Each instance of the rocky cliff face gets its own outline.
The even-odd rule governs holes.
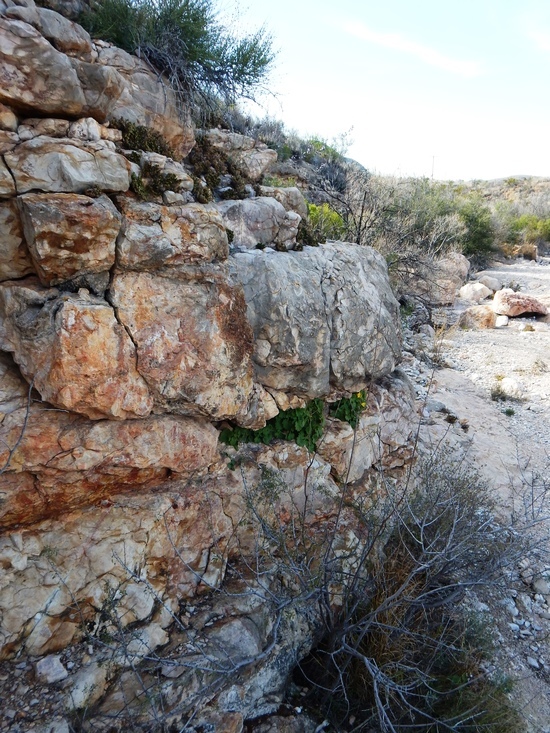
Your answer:
[[[399,310],[389,285],[385,263],[375,251],[340,242],[294,252],[297,226],[306,209],[297,190],[264,189],[262,197],[206,205],[193,202],[191,172],[180,162],[193,145],[194,134],[166,85],[139,60],[105,43],[93,41],[78,24],[29,0],[0,0],[0,561],[0,655],[8,666],[15,657],[33,671],[26,689],[49,703],[0,722],[0,729],[41,719],[66,731],[66,716],[82,710],[95,730],[131,709],[144,726],[150,726],[159,709],[141,705],[139,684],[157,679],[164,720],[183,721],[191,711],[217,728],[276,710],[292,667],[311,645],[319,622],[318,609],[299,593],[284,614],[273,603],[274,568],[266,580],[226,569],[255,555],[259,509],[284,521],[294,507],[308,505],[302,516],[312,531],[337,514],[344,478],[363,491],[372,466],[401,467],[411,455],[415,420],[414,397],[404,376],[394,372],[400,358]],[[234,450],[218,443],[219,430],[229,424],[258,430],[280,412],[318,398],[329,401],[366,390],[365,409],[355,430],[334,416],[326,422],[316,455],[285,441]],[[251,140],[213,130],[210,137],[258,181],[274,156]],[[120,118],[157,130],[169,144],[178,160],[122,148],[120,131],[109,123]],[[143,201],[130,190],[131,176],[144,175],[151,162],[170,175],[172,189]],[[157,672],[134,673],[141,659],[161,650],[166,658]],[[335,534],[343,548],[354,539],[350,517]],[[227,227],[236,235],[230,247]]]

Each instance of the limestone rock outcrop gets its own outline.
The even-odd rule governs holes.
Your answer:
[[[57,407],[74,411],[95,419],[106,417],[119,419],[145,417],[151,412],[153,401],[146,383],[136,369],[136,357],[134,345],[125,329],[117,320],[111,306],[103,300],[83,291],[78,294],[61,293],[55,289],[46,289],[33,279],[21,281],[8,281],[0,286],[0,349],[12,353],[22,372],[44,399]]]
[[[164,267],[174,268],[180,266],[224,260],[228,257],[228,243],[226,231],[221,217],[213,207],[206,207],[199,204],[165,207],[157,204],[121,198],[119,204],[125,216],[123,229],[118,244],[118,262],[121,269],[142,270],[152,270]]]
[[[116,153],[106,141],[82,142],[72,139],[61,139],[39,136],[20,144],[3,157],[14,179],[17,193],[22,194],[30,191],[83,193],[88,189],[95,187],[107,192],[128,191],[130,179],[130,164],[123,156]]]
[[[18,208],[14,199],[6,201],[0,201],[0,237],[2,245],[0,249],[0,281],[19,278],[34,272],[34,266],[24,239],[23,231]]]
[[[369,381],[391,373],[399,360],[401,347],[398,304],[391,291],[384,258],[372,249],[341,243],[333,243],[316,248],[306,247],[303,252],[265,253],[257,251],[236,254],[231,260],[230,265],[233,276],[244,288],[248,317],[253,327],[255,343],[254,360],[259,380],[266,387],[311,398],[327,395],[333,387],[353,392],[363,389]]]
[[[206,469],[217,460],[217,431],[208,423],[177,416],[153,416],[143,420],[123,421],[103,420],[93,421],[64,410],[56,410],[40,404],[27,405],[27,385],[19,384],[0,405],[2,415],[0,461],[7,469],[0,481],[2,500],[0,508],[0,528],[5,529],[16,525],[25,526],[79,507],[86,507],[109,498],[113,492],[132,491],[162,484],[172,475],[188,475],[197,470]],[[17,376],[10,364],[2,361],[3,381],[17,381]],[[7,446],[17,446],[11,453]]]
[[[412,428],[415,422],[414,401],[410,385],[403,374],[396,374],[379,384],[374,385],[368,390],[366,412],[359,417],[356,430],[347,423],[333,418],[328,418],[325,432],[318,448],[319,455],[331,465],[334,475],[341,481],[352,483],[361,479],[374,464],[379,464],[388,469],[403,465],[411,458],[413,452],[414,436]]]
[[[103,195],[96,199],[76,194],[26,194],[18,199],[26,241],[38,275],[43,285],[53,286],[71,279],[77,275],[109,271],[115,262],[115,244],[120,228],[121,216],[108,197]]]
[[[174,96],[165,82],[157,77],[144,62],[105,42],[92,43],[87,33],[80,27],[49,9],[36,8],[32,0],[23,7],[8,8],[0,18],[0,101],[27,117],[36,111],[42,116],[93,117],[99,122],[120,118],[152,127],[163,135],[180,158],[187,154],[194,144],[194,135],[189,121],[182,124]]]
[[[259,181],[262,176],[277,159],[277,152],[269,148],[266,144],[247,136],[220,129],[212,129],[205,136],[211,145],[224,151],[252,181]]]
[[[257,247],[273,246],[278,249],[289,250],[294,248],[301,217],[292,210],[287,211],[283,205],[273,198],[267,197],[258,197],[251,199],[223,201],[215,205],[223,220],[226,227],[233,232],[233,245],[249,249]]]
[[[86,103],[81,84],[69,58],[65,54],[58,51],[46,40],[36,28],[21,20],[10,19],[0,16],[0,101],[23,113],[38,111],[46,115],[60,115],[79,116],[83,111]]]
[[[198,279],[188,281],[171,277],[158,277],[150,273],[127,272],[116,275],[111,286],[111,298],[119,319],[135,344],[138,370],[148,384],[158,408],[182,414],[202,414],[220,420],[246,413],[253,386],[251,330],[246,320],[245,304],[241,293],[219,274],[204,269]]]
[[[308,209],[306,200],[298,188],[294,186],[289,187],[260,186],[260,195],[274,198],[282,204],[287,211],[293,211],[303,219],[306,219],[308,215]]]

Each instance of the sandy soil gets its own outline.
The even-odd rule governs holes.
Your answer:
[[[463,330],[451,327],[441,338],[441,358],[448,367],[434,372],[427,403],[440,401],[468,427],[462,442],[471,441],[468,448],[475,463],[498,493],[506,511],[520,510],[525,503],[525,489],[534,476],[540,476],[550,484],[550,316],[542,319],[514,318],[506,328],[486,330]],[[508,606],[489,605],[499,631],[500,654],[517,682],[513,695],[525,718],[525,730],[531,733],[550,733],[550,615],[543,609],[548,607],[536,595],[528,579],[521,577],[522,568],[518,567],[509,577]],[[539,263],[519,261],[496,265],[485,272],[501,281],[504,286],[513,286],[545,303],[550,311],[550,260]],[[522,394],[520,399],[495,400],[495,393],[505,377],[517,381]],[[535,501],[539,516],[550,515],[550,492],[541,491]],[[545,551],[538,559],[537,570],[550,580],[550,558]],[[532,530],[535,541],[548,534],[548,522],[537,524]],[[537,670],[531,667],[528,660],[535,657],[546,662]],[[436,437],[441,431],[441,421],[433,420],[432,432]],[[459,303],[449,315],[450,322],[465,305]],[[514,630],[514,623],[519,619],[522,631]],[[515,608],[515,618],[507,612],[508,607]]]

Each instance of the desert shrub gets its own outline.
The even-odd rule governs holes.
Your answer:
[[[118,118],[111,121],[110,125],[122,132],[122,146],[127,149],[158,153],[170,158],[174,158],[174,152],[164,138],[160,133],[148,127],[130,122],[121,118]]]
[[[274,60],[271,37],[264,29],[240,37],[221,22],[213,0],[98,0],[80,20],[92,35],[114,43],[118,46],[145,59],[160,73],[166,77],[183,102],[198,111],[208,106],[213,98],[220,98],[230,103],[241,96],[252,97],[261,89]]]
[[[510,228],[513,238],[522,240],[531,243],[536,243],[542,241],[550,241],[550,218],[540,218],[534,214],[524,214],[512,221]]]
[[[344,221],[341,215],[328,204],[324,203],[319,205],[312,204],[308,204],[309,221],[313,238],[318,243],[325,243],[327,239],[338,240],[342,238],[345,234],[345,228]]]
[[[302,251],[304,246],[318,246],[320,242],[318,240],[308,219],[302,219],[299,224],[296,239],[296,244],[295,249],[298,251]]]
[[[148,162],[142,166],[141,175],[132,174],[130,184],[130,188],[140,199],[147,200],[160,196],[164,191],[171,190],[177,191],[181,182],[175,174],[165,173],[157,166]]]
[[[459,209],[459,215],[465,226],[466,230],[462,238],[462,251],[467,256],[485,256],[494,250],[494,230],[490,208],[476,197],[470,197]]]
[[[263,181],[263,185],[271,187],[295,187],[297,182],[295,177],[289,176],[282,176],[273,175],[269,176],[265,176]]]
[[[196,138],[196,143],[186,160],[192,166],[195,182],[193,194],[198,203],[207,203],[212,200],[215,190],[219,187],[221,177],[228,174],[231,178],[231,182],[221,194],[221,198],[242,199],[247,197],[246,185],[251,182],[242,171],[231,159],[226,152],[212,145],[206,136],[201,135]],[[201,179],[206,182],[206,187],[202,184]]]
[[[491,639],[460,602],[471,588],[481,588],[499,577],[503,569],[521,550],[514,545],[514,534],[494,519],[494,506],[487,487],[476,474],[446,459],[438,452],[419,465],[414,491],[395,490],[388,484],[366,511],[355,503],[363,545],[355,549],[361,559],[354,571],[341,577],[341,604],[325,616],[326,634],[310,655],[301,663],[296,679],[310,690],[304,702],[339,728],[365,730],[374,725],[382,731],[440,731],[516,733],[520,721],[508,702],[508,681],[488,677],[484,670],[487,659],[491,657]],[[385,536],[382,549],[376,545]]]
[[[339,151],[325,140],[317,137],[313,137],[304,141],[302,148],[302,157],[306,162],[319,164],[325,162],[339,161],[342,157]]]

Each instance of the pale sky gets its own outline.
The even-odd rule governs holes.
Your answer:
[[[280,54],[269,86],[278,99],[264,99],[264,109],[304,136],[317,135],[329,140],[351,129],[353,144],[347,153],[369,169],[383,174],[429,176],[439,179],[487,179],[517,175],[550,176],[549,120],[550,116],[550,0],[253,0],[240,0],[241,23],[254,28],[266,24]]]

